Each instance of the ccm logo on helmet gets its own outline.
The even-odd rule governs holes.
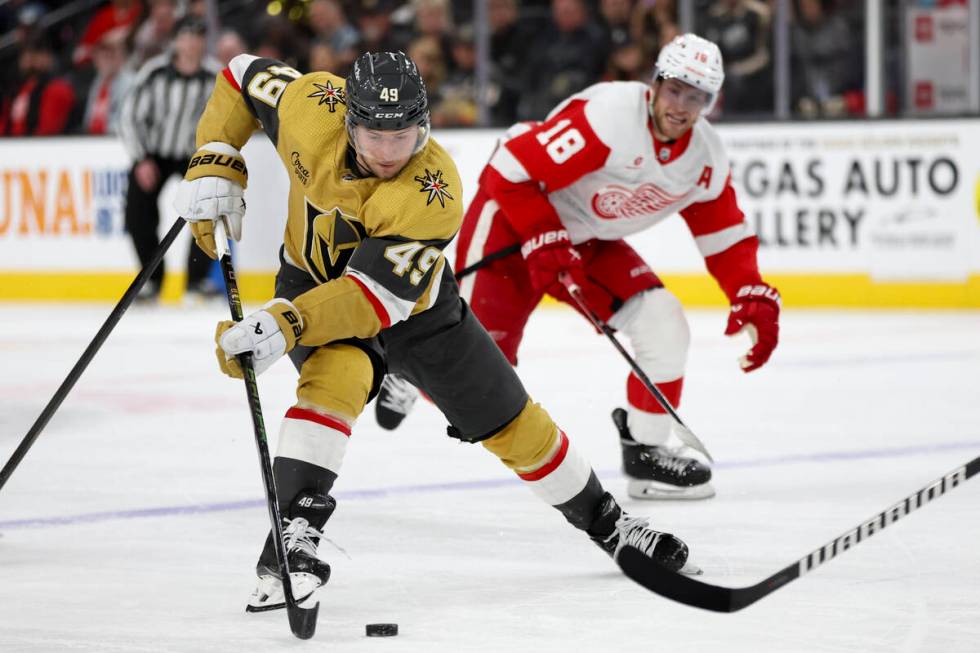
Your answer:
[[[373,114],[375,119],[390,119],[401,118],[404,116],[404,112],[392,113],[384,113],[381,112]]]

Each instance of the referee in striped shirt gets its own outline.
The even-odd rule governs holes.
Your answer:
[[[147,61],[140,70],[124,105],[120,123],[120,134],[134,163],[129,176],[125,210],[125,225],[132,238],[141,265],[146,265],[159,245],[158,229],[160,220],[158,201],[163,184],[175,173],[183,174],[190,155],[196,150],[195,136],[197,124],[221,67],[220,63],[206,55],[206,24],[198,17],[186,16],[176,25],[172,47],[166,52]],[[188,257],[187,290],[200,296],[214,294],[217,290],[208,278],[211,261],[192,241]],[[155,301],[159,295],[165,267],[161,264],[141,293],[140,300]]]

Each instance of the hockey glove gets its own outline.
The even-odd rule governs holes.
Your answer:
[[[566,271],[579,286],[585,282],[584,270],[581,256],[571,243],[566,230],[556,229],[539,233],[531,237],[522,244],[521,251],[526,263],[532,286],[537,292],[546,292],[550,289],[558,291],[554,286],[558,283],[559,275]]]
[[[752,340],[752,347],[740,360],[741,369],[746,373],[759,368],[767,362],[778,342],[779,328],[779,317],[781,300],[777,289],[764,284],[744,285],[737,291],[735,301],[731,307],[725,335],[732,336],[745,331]]]
[[[215,338],[217,344],[216,353],[221,371],[232,378],[243,378],[243,373],[236,356],[243,353],[251,353],[255,374],[260,374],[270,367],[278,359],[293,349],[303,330],[303,323],[300,313],[292,303],[282,298],[276,298],[264,305],[262,309],[248,316],[241,322],[222,321],[217,326]]]
[[[179,184],[174,205],[179,215],[190,223],[192,233],[199,247],[211,258],[217,259],[217,251],[214,238],[214,221],[224,219],[230,235],[238,242],[241,238],[245,204],[243,196],[244,189],[247,185],[247,171],[243,158],[237,149],[225,143],[213,142],[203,146],[192,156],[183,180]]]

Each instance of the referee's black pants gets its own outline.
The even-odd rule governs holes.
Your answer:
[[[158,234],[160,215],[158,205],[159,196],[163,186],[172,175],[177,174],[183,175],[186,168],[186,159],[169,159],[151,156],[159,168],[160,175],[156,186],[148,191],[144,191],[135,179],[135,162],[129,173],[125,210],[125,226],[132,238],[135,249],[141,265],[145,267],[161,243]],[[207,277],[212,260],[192,241],[188,252],[187,271],[187,286],[192,287],[202,281]],[[164,265],[163,261],[151,277],[151,282],[158,291],[161,287],[164,273]]]

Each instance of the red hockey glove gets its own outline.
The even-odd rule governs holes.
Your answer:
[[[739,361],[744,372],[750,372],[764,365],[770,357],[778,342],[779,327],[780,297],[776,289],[765,284],[745,285],[737,291],[735,301],[731,307],[725,335],[732,336],[744,330],[749,334],[753,344],[750,350]]]
[[[580,285],[584,282],[584,270],[580,254],[572,245],[565,229],[556,229],[539,233],[531,237],[522,244],[521,252],[526,262],[532,285],[539,292],[547,291],[558,282],[558,275],[563,272],[568,272],[574,281]]]

